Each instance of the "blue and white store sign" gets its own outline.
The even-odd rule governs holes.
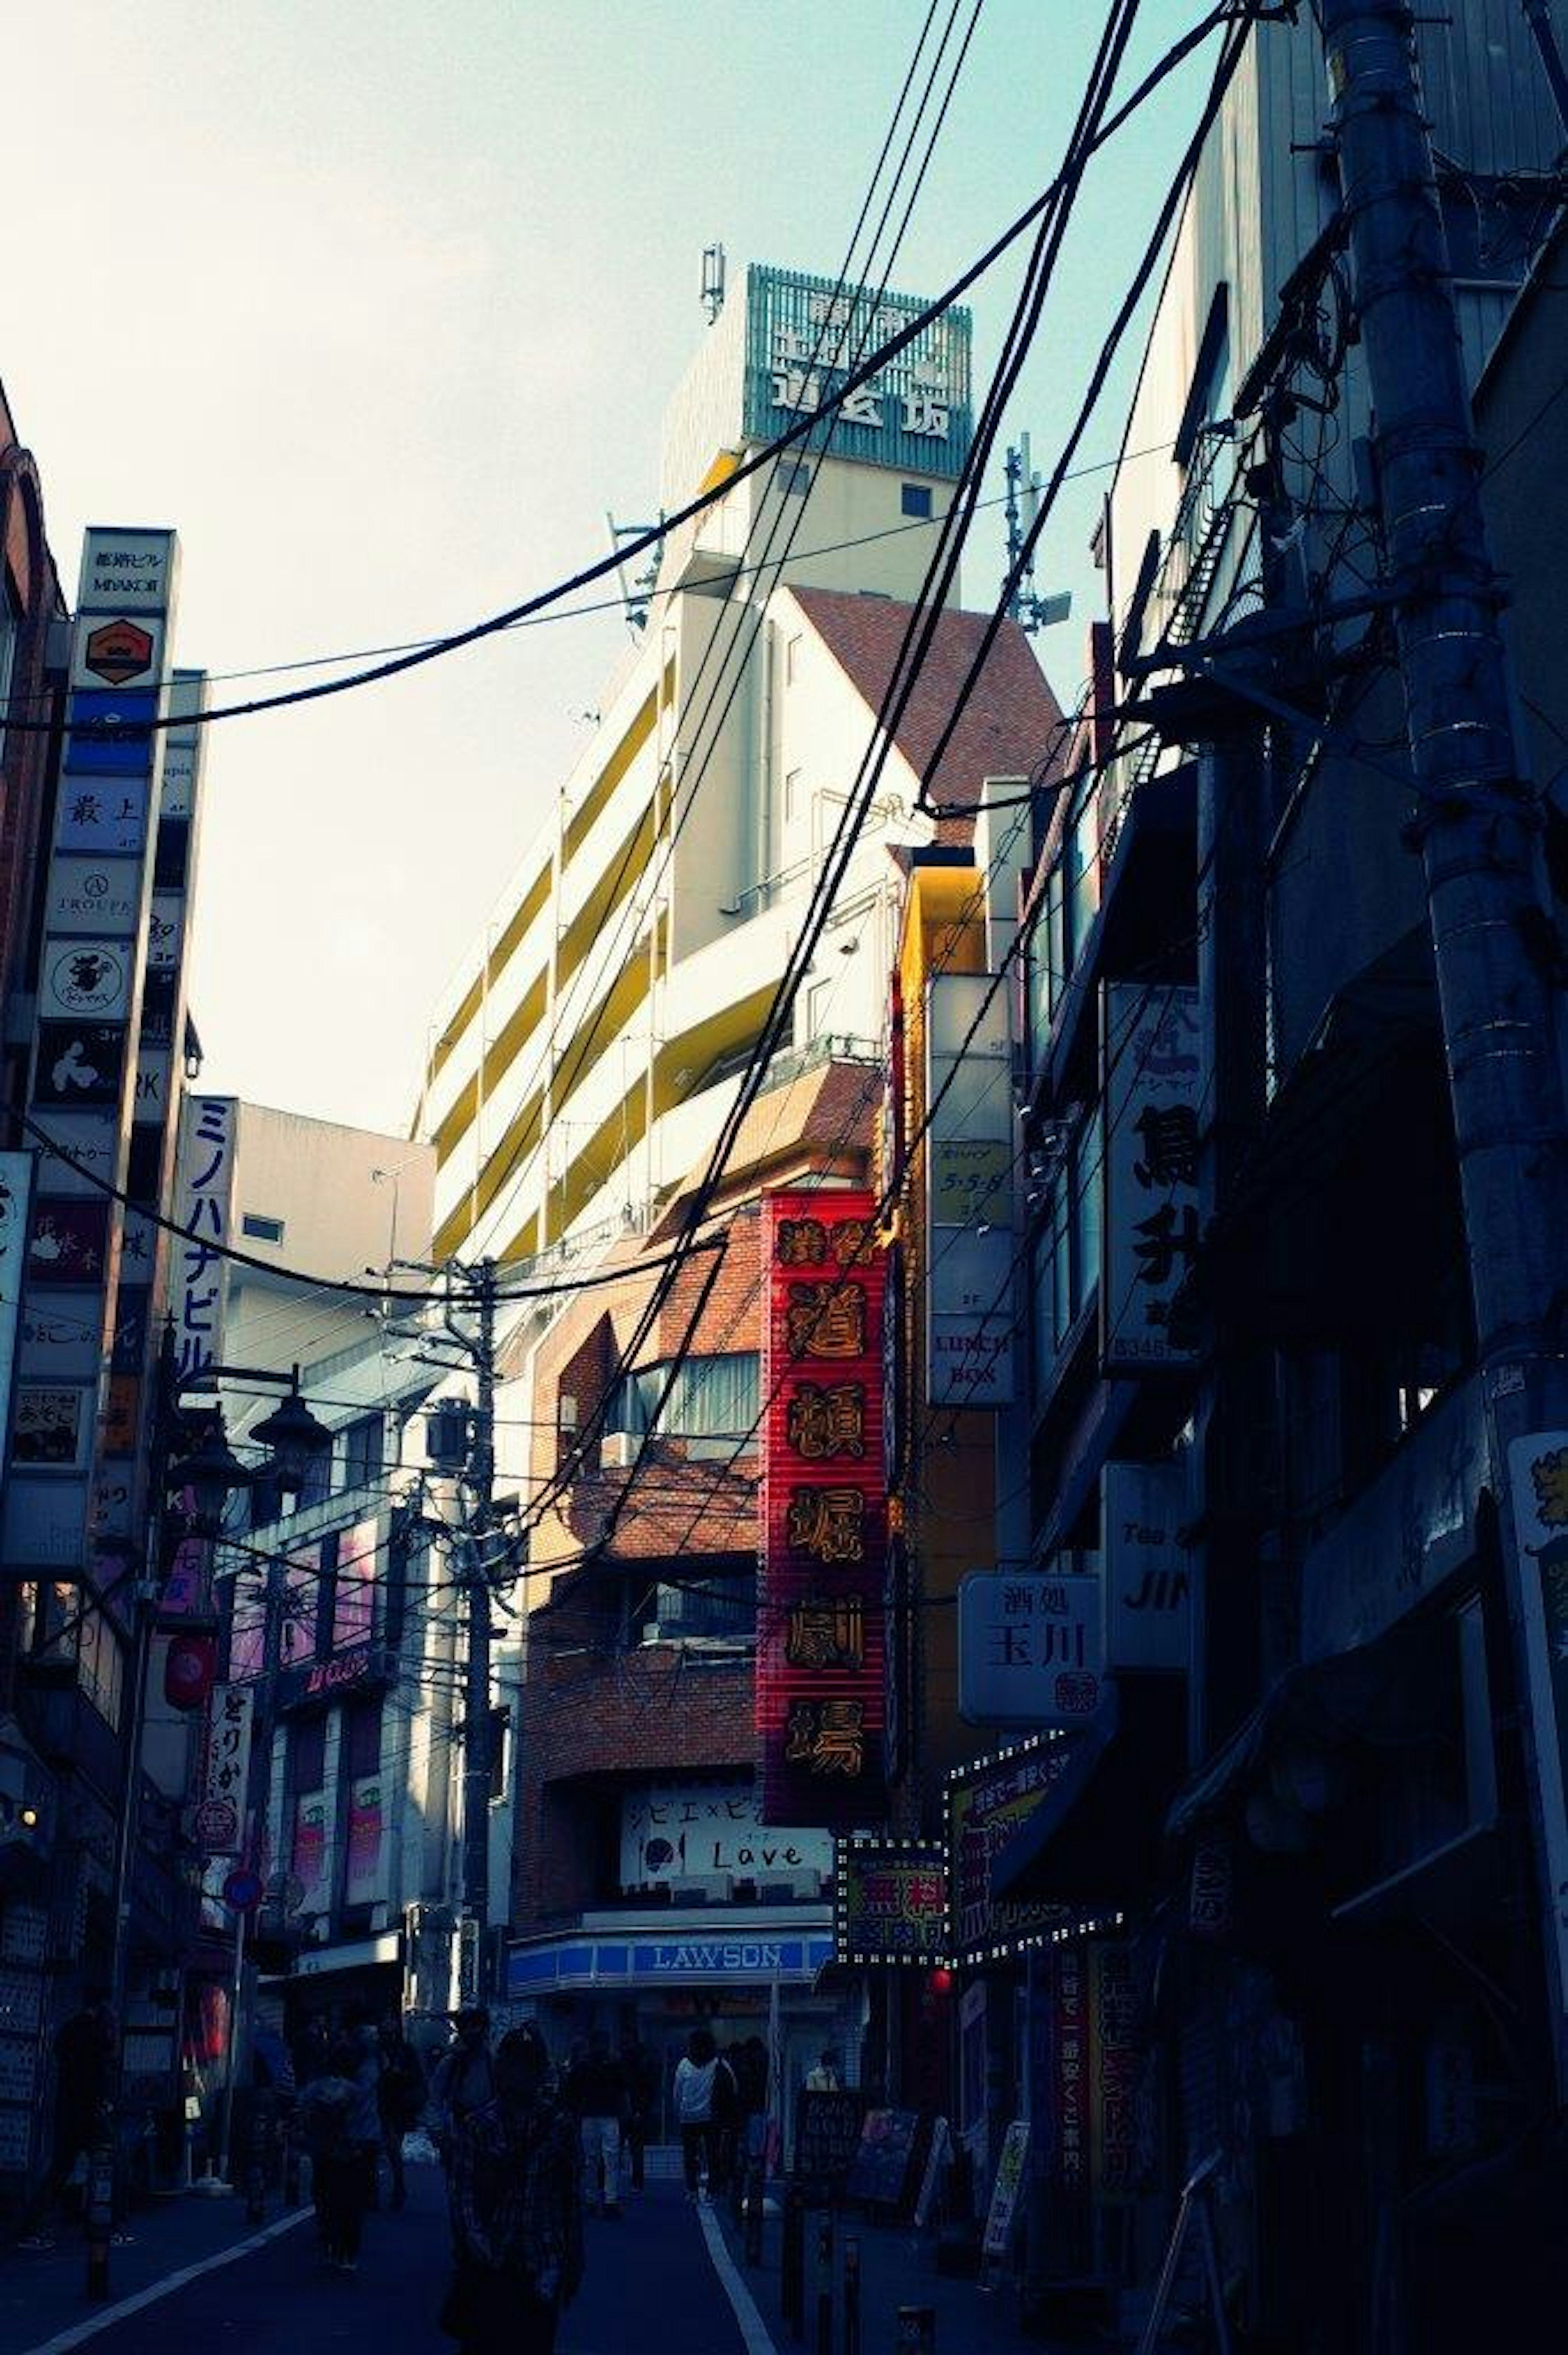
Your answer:
[[[753,264],[747,271],[745,432],[748,439],[771,441],[809,412],[928,306],[918,298],[869,288],[842,288],[827,279]],[[942,314],[840,405],[830,447],[832,455],[921,474],[957,476],[968,452],[972,432],[970,374],[971,321],[968,309],[955,306]]]
[[[727,1983],[810,1985],[834,1953],[832,1931],[772,1936],[748,1930],[715,1935],[673,1930],[663,1936],[584,1936],[546,1939],[512,1949],[508,1959],[507,1994],[514,1998],[613,1987],[638,1988]]]

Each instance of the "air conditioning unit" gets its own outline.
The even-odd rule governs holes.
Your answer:
[[[600,1458],[603,1468],[630,1468],[636,1460],[640,1444],[639,1435],[629,1432],[610,1432],[603,1434],[600,1444]]]

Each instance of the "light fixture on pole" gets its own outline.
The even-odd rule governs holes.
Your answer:
[[[296,1369],[295,1386],[249,1434],[255,1442],[270,1450],[273,1459],[274,1476],[281,1495],[291,1501],[298,1498],[305,1487],[312,1462],[330,1452],[333,1443],[331,1431],[313,1414],[298,1392]]]

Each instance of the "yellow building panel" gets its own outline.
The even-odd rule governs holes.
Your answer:
[[[536,1215],[531,1215],[496,1256],[503,1263],[510,1264],[534,1257],[538,1248],[538,1222]]]
[[[478,1105],[478,1076],[475,1072],[463,1085],[450,1108],[437,1128],[434,1139],[438,1169],[449,1159],[473,1120]]]
[[[471,1192],[466,1191],[436,1231],[433,1241],[433,1254],[438,1262],[445,1261],[458,1252],[472,1231]]]
[[[634,947],[616,980],[584,1020],[556,1066],[552,1092],[553,1107],[559,1111],[594,1067],[602,1054],[615,1042],[650,991],[652,984],[649,938],[645,934]]]
[[[652,732],[656,717],[657,693],[651,690],[623,737],[567,824],[564,839],[564,859],[567,864],[575,857],[637,754]]]
[[[476,1222],[486,1215],[503,1186],[522,1171],[539,1145],[543,1091],[535,1091],[508,1126],[503,1139],[487,1160],[477,1179],[473,1195],[473,1216]]]
[[[552,882],[552,867],[548,858],[507,923],[486,960],[486,986],[493,987],[548,900]]]
[[[654,1065],[654,1107],[656,1118],[701,1087],[707,1072],[717,1060],[754,1044],[765,1023],[776,995],[777,984],[770,981],[740,1000],[716,1010],[660,1048]]]
[[[654,841],[654,816],[651,804],[607,865],[579,911],[563,934],[557,950],[556,987],[558,996],[589,952],[618,907],[628,897],[647,865]]]
[[[482,1069],[483,1092],[487,1101],[543,1016],[547,996],[547,977],[541,970],[483,1055]]]
[[[463,1032],[478,1012],[483,995],[483,975],[477,975],[438,1040],[429,1057],[427,1071],[427,1081],[433,1081],[444,1066],[457,1045]]]

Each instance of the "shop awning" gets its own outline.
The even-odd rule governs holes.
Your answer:
[[[1118,1722],[1110,1730],[1075,1736],[1075,1751],[1022,1826],[995,1858],[991,1870],[992,1891],[1012,1900],[1119,1910],[1155,1877],[1166,1806],[1185,1769],[1187,1716],[1186,1682],[1178,1677],[1120,1678]]]

